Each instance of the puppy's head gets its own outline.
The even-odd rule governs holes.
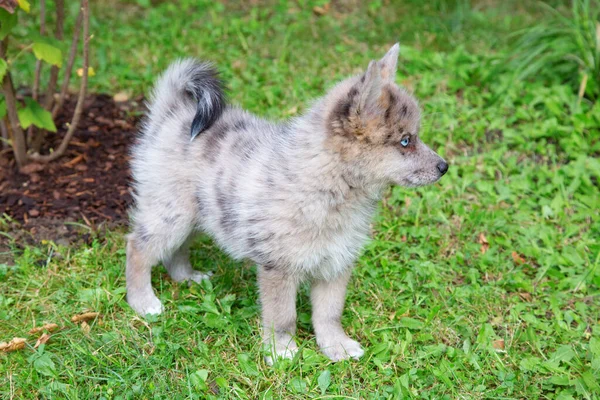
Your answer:
[[[326,123],[329,133],[328,142],[333,151],[337,152],[365,179],[411,187],[426,185],[436,182],[446,173],[449,164],[419,139],[420,111],[416,100],[408,93],[396,85],[395,80],[399,50],[399,45],[395,44],[380,61],[371,61],[365,73],[359,76],[347,79],[332,90],[327,100],[330,105]]]

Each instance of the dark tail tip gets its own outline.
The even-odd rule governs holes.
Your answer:
[[[225,107],[226,103],[224,85],[217,70],[212,64],[197,62],[190,65],[190,69],[187,74],[188,79],[186,85],[186,90],[196,102],[196,113],[191,126],[191,139],[193,139],[201,133],[208,129],[219,119]]]

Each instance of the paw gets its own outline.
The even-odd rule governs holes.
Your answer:
[[[186,279],[190,282],[192,281],[198,283],[199,283],[203,280],[210,279],[211,276],[212,278],[213,273],[209,271],[210,272],[203,273],[199,271],[195,271],[189,275]]]
[[[320,344],[321,351],[330,359],[335,362],[346,359],[352,358],[357,360],[364,355],[364,351],[358,342],[346,336],[337,340],[327,340],[321,343]]]
[[[214,274],[211,272],[206,272],[206,273],[194,270],[190,268],[186,269],[182,268],[180,269],[170,270],[169,273],[172,279],[176,282],[184,282],[186,281],[190,283],[193,282],[199,283],[203,280],[208,279]]]
[[[269,344],[267,345],[269,350],[270,355],[265,356],[265,361],[268,365],[272,366],[278,359],[292,359],[297,354],[298,348],[292,336],[288,334],[284,334],[277,338],[274,345]]]
[[[267,365],[271,366],[279,359],[293,359],[296,354],[298,350],[297,347],[292,348],[291,347],[280,350],[279,350],[275,352],[268,356],[265,356],[265,361]]]
[[[157,315],[161,314],[164,310],[163,306],[159,299],[152,292],[151,295],[128,295],[127,300],[132,309],[140,316],[153,315]]]

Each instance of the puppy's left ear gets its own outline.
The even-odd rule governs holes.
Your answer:
[[[389,81],[394,81],[396,76],[397,67],[397,63],[400,49],[399,43],[395,43],[390,49],[382,59],[378,61],[378,65],[379,65],[381,69],[382,79]]]

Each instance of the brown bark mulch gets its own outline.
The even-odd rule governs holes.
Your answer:
[[[4,215],[3,231],[8,225],[8,234],[16,241],[34,242],[45,239],[65,244],[80,241],[90,241],[90,232],[95,232],[102,227],[126,224],[128,207],[131,203],[129,160],[129,149],[136,136],[136,127],[143,109],[140,99],[117,103],[108,95],[89,95],[86,99],[83,117],[65,155],[57,160],[45,165],[33,163],[18,171],[11,152],[3,151],[0,157],[0,215]],[[49,147],[56,148],[66,131],[66,127],[77,101],[74,95],[66,102],[63,112],[56,119],[58,134],[49,133],[43,153],[47,153]]]

